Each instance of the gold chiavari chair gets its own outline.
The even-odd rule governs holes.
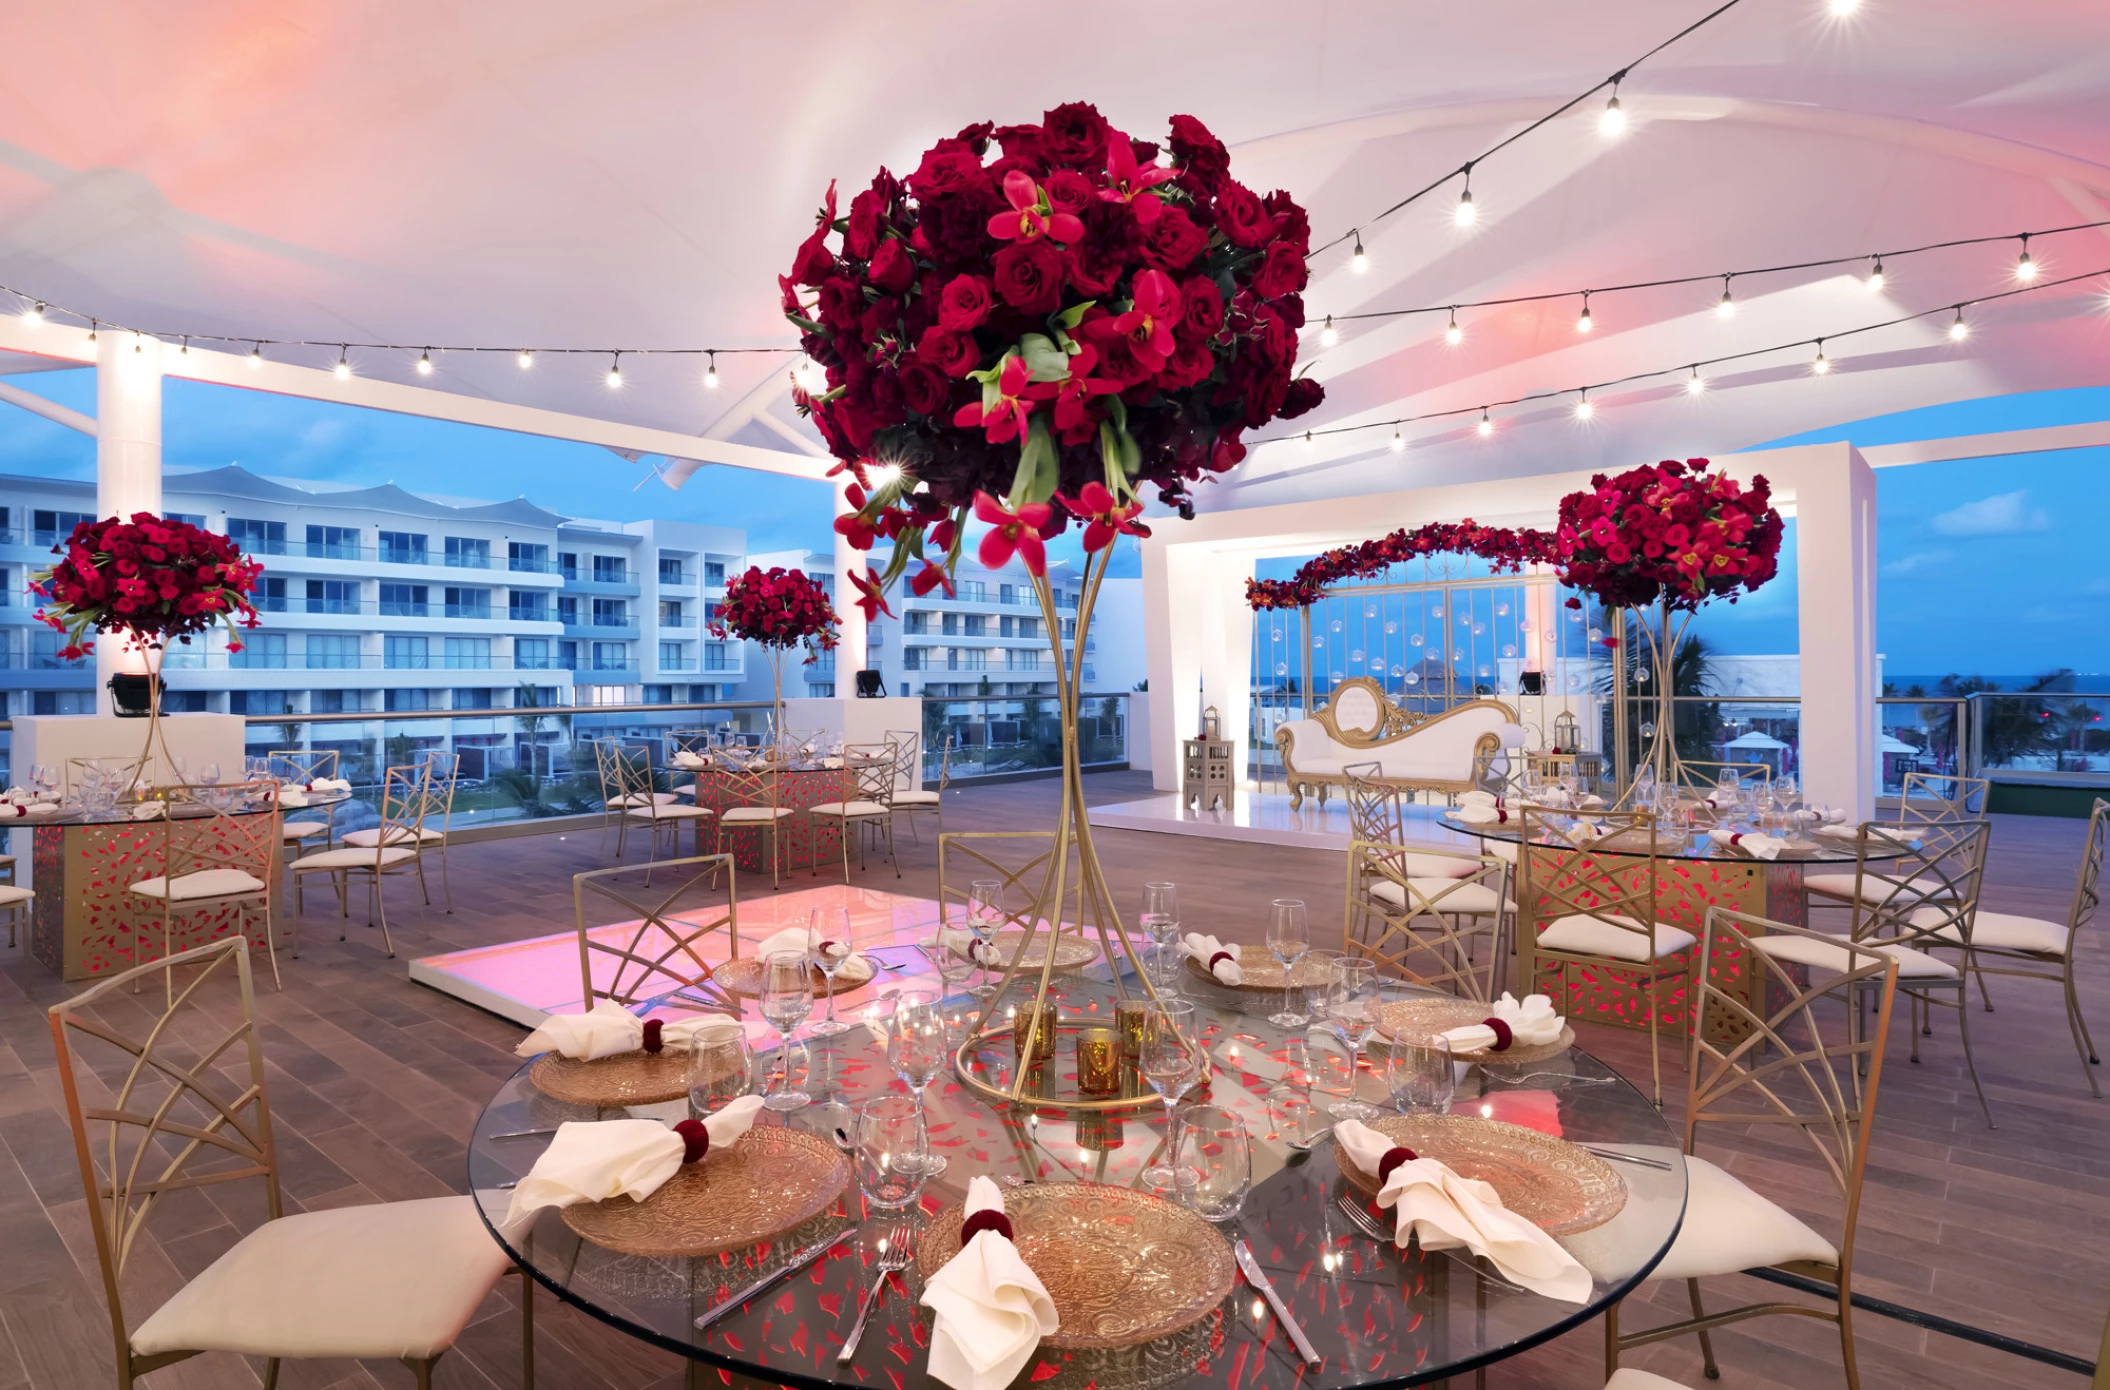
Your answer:
[[[1374,762],[1344,765],[1344,800],[1349,814],[1352,840],[1403,845],[1409,844],[1403,798],[1400,787],[1382,780],[1382,765]],[[1450,874],[1462,877],[1478,873],[1483,864],[1479,856],[1446,854],[1433,845],[1419,844],[1413,846],[1433,856],[1416,865],[1425,874]]]
[[[1693,1333],[1699,1337],[1708,1377],[1719,1377],[1709,1331],[1752,1317],[1780,1314],[1829,1320],[1838,1327],[1847,1386],[1858,1387],[1851,1300],[1853,1248],[1890,1015],[1899,980],[1898,960],[1880,950],[1836,941],[1808,930],[1715,907],[1709,909],[1695,985],[1692,1064],[1685,1110],[1686,1200],[1683,1221],[1671,1248],[1646,1278],[1686,1280],[1694,1316],[1673,1324],[1622,1334],[1619,1304],[1607,1311],[1607,1371],[1626,1349]],[[1844,1205],[1836,1243],[1694,1152],[1699,1127],[1719,1124],[1740,1135],[1777,1127],[1800,1134]],[[1702,1301],[1699,1280],[1765,1268],[1817,1280],[1834,1290],[1827,1307],[1773,1301],[1708,1314]],[[1714,952],[1727,949],[1765,977],[1753,999],[1782,1001],[1756,1006],[1713,983]],[[1830,963],[1804,970],[1788,968],[1800,952],[1765,948],[1768,943],[1798,942]],[[1865,1004],[1872,1004],[1877,1022],[1869,1034],[1855,1023]],[[1828,1026],[1818,1018],[1819,1003],[1832,1007],[1837,1020]]]
[[[579,941],[583,1004],[588,1010],[601,998],[629,1007],[665,997],[703,1010],[741,1015],[740,1001],[714,983],[715,965],[704,957],[701,944],[716,931],[726,933],[726,960],[738,958],[736,873],[732,856],[720,854],[658,862],[654,867],[675,873],[675,885],[655,901],[633,896],[625,887],[625,875],[634,880],[637,871],[624,865],[574,876],[576,922]],[[683,898],[714,893],[721,872],[725,882],[725,901],[678,907]],[[588,903],[616,915],[613,926],[588,926]]]
[[[1490,857],[1472,876],[1454,877],[1434,871],[1451,857],[1409,846],[1357,840],[1350,846],[1343,952],[1378,961],[1381,975],[1396,976],[1480,1002],[1490,1002],[1499,990],[1499,973],[1507,952],[1503,929],[1515,907],[1503,898],[1507,865]]]
[[[1556,999],[1565,997],[1568,971],[1579,967],[1624,982],[1634,993],[1633,1005],[1645,1012],[1650,1041],[1653,1099],[1661,1105],[1660,1020],[1666,1000],[1674,1000],[1690,981],[1695,936],[1658,918],[1656,899],[1659,865],[1653,816],[1648,813],[1595,813],[1604,833],[1572,823],[1567,813],[1529,805],[1517,809],[1524,846],[1519,856],[1518,927],[1520,988],[1538,990],[1546,973],[1558,975]]]
[[[1905,825],[1976,819],[1984,816],[1991,785],[1990,779],[1972,778],[1921,772],[1905,773],[1901,786],[1899,823]]]
[[[794,812],[780,805],[781,777],[777,766],[759,759],[726,760],[714,775],[721,804],[716,817],[718,851],[723,853],[728,832],[752,831],[759,840],[766,837],[773,892],[780,884],[782,829]]]
[[[274,749],[267,753],[272,776],[302,786],[323,779],[335,779],[339,776],[340,750]],[[318,808],[322,819],[281,820],[281,843],[294,855],[315,847],[311,842],[320,837],[322,849],[330,847],[334,837],[334,820],[337,803]]]
[[[680,857],[680,832],[684,825],[697,825],[715,815],[710,808],[678,802],[673,793],[657,792],[648,748],[614,745],[609,753],[622,807],[618,820],[617,858],[624,856],[626,827],[640,825],[649,829],[648,861],[660,859],[664,841],[670,858]]]
[[[131,1390],[145,1375],[207,1352],[266,1357],[265,1385],[276,1385],[281,1359],[342,1358],[399,1360],[428,1388],[435,1364],[453,1345],[509,1264],[486,1229],[472,1197],[462,1195],[285,1214],[247,951],[241,940],[230,938],[112,976],[49,1010],[49,1021],[112,1332],[119,1390]],[[147,1224],[156,1211],[208,1191],[223,1219],[245,1220],[232,1198],[235,1183],[260,1183],[264,1218],[134,1327],[125,1296],[129,1263],[157,1247]],[[143,1029],[123,1030],[103,1017],[110,996],[157,974],[168,983],[170,1006]],[[196,967],[181,991],[174,989],[177,968]],[[529,1291],[523,1287],[523,1329],[530,1336]],[[532,1387],[532,1347],[524,1335],[523,1358]]]
[[[4,874],[4,880],[0,880],[0,911],[7,913],[9,928],[9,948],[17,946],[17,927],[31,909],[35,895],[32,890],[19,886],[16,877],[16,863],[14,854],[0,854],[0,874]]]
[[[167,788],[164,815],[158,820],[161,874],[128,884],[128,892],[160,908],[163,958],[173,956],[176,921],[194,913],[234,912],[236,932],[245,942],[252,912],[262,919],[261,939],[271,962],[275,987],[281,987],[272,922],[272,878],[280,852],[278,782],[262,778],[255,782]]]
[[[340,919],[348,924],[350,880],[355,876],[366,878],[368,889],[368,926],[378,921],[387,955],[394,957],[392,939],[386,919],[382,879],[389,874],[414,873],[422,880],[422,827],[429,804],[425,776],[411,766],[385,769],[380,810],[381,824],[373,833],[372,845],[351,845],[301,856],[289,866],[297,881],[305,874],[328,873],[340,901]],[[341,925],[340,940],[347,934]]]
[[[624,814],[629,810],[657,803],[663,797],[668,803],[675,799],[672,793],[656,793],[652,787],[649,753],[642,749],[627,749],[615,738],[592,739],[592,743],[603,806],[603,837],[601,851],[605,855],[608,829],[614,828],[617,838],[617,859],[623,856],[628,823]]]
[[[920,814],[929,813],[935,818],[937,834],[943,835],[943,799],[949,787],[950,759],[955,740],[948,734],[941,746],[936,789],[926,789],[923,785],[923,770],[921,762],[921,735],[913,733],[890,733],[886,736],[901,748],[902,772],[897,778],[892,806],[897,815],[906,819],[914,836],[921,842],[915,819]]]
[[[2067,1021],[2091,1092],[2098,1097],[2103,1093],[2092,1068],[2100,1063],[2081,1010],[2076,987],[2075,964],[2081,930],[2092,922],[2100,904],[2102,867],[2110,831],[2110,802],[2098,797],[2093,804],[2074,893],[2065,923],[2015,914],[1978,910],[1972,919],[1964,964],[1979,981],[1983,992],[1985,974],[2057,981],[2062,984]],[[1924,944],[1931,951],[1962,949],[1961,939],[1951,930],[1943,930]]]
[[[840,832],[844,882],[849,878],[849,842],[857,838],[859,867],[864,868],[865,836],[885,830],[889,861],[900,871],[893,843],[893,802],[900,758],[898,745],[882,743],[844,746],[843,755],[847,798],[812,805],[807,812],[818,823],[834,824]]]
[[[710,728],[670,729],[664,736],[664,757],[671,774],[676,771],[694,776],[710,766],[715,745],[716,732]],[[677,797],[685,793],[695,799],[701,790],[693,781],[685,785],[669,787]]]
[[[418,855],[416,871],[425,905],[431,906],[423,865],[426,853],[439,852],[448,908],[451,913],[451,885],[446,876],[446,828],[451,822],[451,812],[459,754],[432,752],[422,755],[406,767],[388,771],[403,773],[419,785],[425,802],[416,818],[417,829],[414,835],[401,824],[388,834],[386,841],[392,847],[410,848]],[[348,848],[372,849],[384,842],[383,826],[349,832],[341,839]]]
[[[1047,875],[1055,837],[1051,831],[987,831],[983,832],[947,832],[938,838],[940,928],[950,928],[956,915],[964,923],[974,880],[993,879],[1001,881],[1006,912],[999,930],[1029,931],[1032,923],[1031,909],[1036,903]]]
[[[1918,1061],[1919,1038],[1935,1004],[1956,1009],[1967,1068],[1989,1127],[1996,1127],[1972,1054],[1964,989],[1966,975],[1975,968],[1974,927],[1991,824],[1983,819],[1921,824],[1910,829],[1917,851],[1888,858],[1907,831],[1864,823],[1859,835],[1848,934],[1814,934],[1814,942],[1800,938],[1758,939],[1758,949],[1770,955],[1813,967],[1836,968],[1839,944],[1846,942],[1890,954],[1898,963],[1898,989],[1909,999],[1912,1030],[1912,1061]],[[1962,953],[1954,965],[1929,950],[1946,946]]]

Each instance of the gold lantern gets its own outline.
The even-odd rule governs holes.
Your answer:
[[[1572,754],[1579,752],[1581,736],[1579,722],[1571,710],[1564,709],[1553,721],[1552,736],[1552,752]]]

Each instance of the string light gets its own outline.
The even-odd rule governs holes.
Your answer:
[[[1358,232],[1356,236],[1350,262],[1351,270],[1358,274],[1367,274],[1369,267],[1369,261],[1362,244]]]
[[[1311,453],[1315,451],[1315,440],[1311,431],[1307,430],[1303,437],[1303,445],[1306,453]]]
[[[1453,309],[1445,333],[1445,340],[1450,345],[1455,346],[1461,343],[1464,335],[1460,326],[1457,321],[1455,308]]]
[[[1589,304],[1590,291],[1582,291],[1582,308],[1576,324],[1576,331],[1583,334],[1587,334],[1593,331],[1594,325]]]
[[[189,356],[189,336],[185,335],[182,339],[181,345],[179,349],[179,354],[185,356]]]
[[[1338,343],[1338,332],[1334,326],[1332,315],[1328,315],[1325,319],[1319,336],[1321,345],[1325,347],[1332,347]]]
[[[1454,211],[1454,223],[1460,227],[1471,227],[1477,219],[1477,210],[1474,204],[1471,188],[1472,163],[1467,163],[1462,170],[1465,180],[1458,204]]]
[[[2014,274],[2018,282],[2027,283],[2034,281],[2039,271],[2028,248],[2029,234],[2024,233],[2020,238],[2021,250]]]
[[[88,346],[93,350],[98,344],[98,334],[99,324],[98,320],[90,319],[91,328],[86,341]]]
[[[1685,386],[1685,390],[1688,395],[1697,396],[1703,393],[1706,389],[1706,381],[1698,374],[1697,363],[1691,368],[1691,374]]]
[[[1860,0],[1828,0],[1828,8],[1831,15],[1836,18],[1847,18],[1856,12],[1859,7]]]
[[[1716,308],[1717,316],[1725,320],[1733,317],[1736,311],[1736,307],[1731,290],[1732,274],[1724,274],[1723,279],[1723,292]]]
[[[1965,320],[1962,305],[1957,305],[1955,311],[1955,317],[1949,329],[1949,338],[1954,341],[1961,341],[1968,337],[1969,328]]]
[[[1494,425],[1486,407],[1483,407],[1482,417],[1477,426],[1477,431],[1480,437],[1485,438],[1491,436],[1494,432]]]
[[[1812,373],[1819,375],[1828,374],[1831,370],[1831,364],[1823,350],[1823,338],[1816,340],[1816,353],[1811,365]]]
[[[1588,388],[1581,388],[1580,397],[1574,413],[1578,420],[1587,421],[1594,417],[1594,407],[1588,398]]]
[[[263,366],[264,360],[261,351],[261,341],[256,341],[247,360],[250,370],[258,370]]]
[[[715,365],[715,353],[709,357],[703,385],[708,389],[714,390],[719,387],[719,377]]]
[[[623,383],[620,367],[620,352],[615,352],[612,356],[611,366],[605,379],[607,386],[611,389],[619,389]]]
[[[43,301],[36,301],[24,316],[32,327],[41,326],[45,320],[47,307]]]
[[[430,355],[429,347],[421,355],[416,364],[416,371],[421,375],[432,375],[434,368]]]
[[[1610,139],[1617,139],[1626,131],[1627,120],[1618,96],[1618,86],[1624,75],[1623,71],[1612,79],[1612,94],[1598,121],[1598,129],[1601,136]]]
[[[1403,452],[1405,448],[1405,441],[1402,433],[1396,428],[1391,441],[1391,450],[1396,453]]]
[[[352,374],[347,355],[349,346],[341,345],[339,358],[334,368],[334,374],[338,380],[348,380]]]
[[[534,354],[532,350],[523,349],[516,355],[516,362],[519,368],[524,371],[532,369],[534,362]]]
[[[1873,292],[1879,292],[1884,288],[1886,281],[1881,254],[1874,256],[1871,272],[1866,282],[1869,289]]]

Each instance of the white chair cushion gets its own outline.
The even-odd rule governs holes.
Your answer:
[[[606,810],[613,811],[647,804],[639,795],[633,795],[626,797],[609,800],[604,803]],[[651,795],[651,802],[655,804],[668,804],[676,799],[674,792],[656,792]]]
[[[880,803],[866,800],[852,800],[846,803],[840,801],[816,804],[808,809],[811,815],[829,817],[865,817],[884,816],[888,814],[888,808]]]
[[[714,813],[708,808],[675,804],[659,804],[650,807],[641,806],[630,809],[626,813],[629,817],[645,820],[690,820],[711,817]]]
[[[1852,957],[1836,942],[1846,942],[1848,937],[1827,935],[1826,939],[1814,940],[1807,937],[1770,934],[1751,938],[1753,946],[1770,957],[1842,974],[1852,966]],[[1959,978],[1959,968],[1943,960],[1906,946],[1867,941],[1860,944],[1869,949],[1891,955],[1898,960],[1900,981]]]
[[[233,896],[261,892],[267,888],[265,882],[243,870],[232,868],[217,868],[197,871],[176,877],[172,882],[164,877],[151,878],[130,885],[129,891],[150,898],[184,901]]]
[[[349,832],[342,837],[343,843],[350,846],[372,849],[382,842],[382,829],[377,827]],[[427,844],[444,843],[445,836],[443,832],[421,827],[416,833],[416,838]],[[407,845],[412,841],[413,833],[408,827],[397,826],[389,834],[389,843]]]
[[[429,1358],[449,1349],[509,1262],[466,1196],[451,1196],[289,1215],[266,1223],[242,1239],[168,1300],[131,1334],[132,1348],[142,1357],[180,1349],[292,1358]]]
[[[327,822],[309,821],[288,821],[281,824],[281,840],[286,841],[301,841],[320,835],[325,835],[330,828]]]
[[[1896,897],[1900,899],[1897,906],[1931,897],[1946,898],[1954,896],[1949,886],[1934,876],[1918,876],[1909,881],[1912,886],[1910,897],[1894,882],[1876,878],[1867,879],[1861,883],[1861,901],[1873,905],[1879,905]],[[1856,876],[1851,873],[1826,873],[1806,876],[1805,887],[1810,893],[1850,903],[1855,896]]]
[[[1409,841],[1403,847],[1418,851],[1406,858],[1413,877],[1444,877],[1457,878],[1468,877],[1485,867],[1484,861],[1476,858],[1458,857],[1451,846],[1425,846]],[[1432,849],[1438,852],[1420,852]]]
[[[721,823],[764,823],[794,815],[793,808],[773,807],[730,807],[720,814]]]
[[[1646,1371],[1623,1367],[1615,1371],[1606,1384],[1603,1390],[1690,1390],[1686,1385]]]
[[[940,805],[941,795],[936,790],[896,790],[892,801],[896,807],[930,805]]]
[[[2010,951],[2028,952],[2063,958],[2068,948],[2069,932],[2065,924],[2018,915],[1980,910],[1972,923],[1971,942],[1974,947]],[[1952,924],[1933,933],[1937,940],[1961,944],[1961,932]],[[1914,914],[1915,925],[1921,923],[1922,915],[1934,910],[1922,909]]]
[[[1836,1248],[1799,1219],[1703,1158],[1686,1158],[1687,1192],[1684,1219],[1669,1252],[1647,1278],[1651,1280],[1711,1277],[1795,1261],[1814,1261],[1835,1266],[1839,1257]]]
[[[0,907],[14,906],[32,901],[35,895],[30,889],[12,885],[0,885]]]
[[[391,847],[377,850],[370,848],[340,848],[299,856],[290,867],[296,872],[356,869],[374,869],[377,863],[384,868],[415,858],[416,851],[406,847]]]
[[[1640,933],[1640,923],[1620,915],[1616,921],[1633,923],[1634,930],[1626,930],[1586,913],[1558,917],[1538,934],[1536,945],[1542,949],[1637,962],[1666,958],[1694,947],[1697,938],[1683,929],[1659,921],[1654,927],[1652,953],[1650,938]]]
[[[1504,908],[1513,909],[1514,904],[1498,900],[1496,892],[1484,883],[1462,884],[1451,878],[1417,878],[1407,880],[1416,895],[1415,910],[1424,912],[1490,915]],[[1370,885],[1369,896],[1397,910],[1407,910],[1407,894],[1395,880],[1379,879]]]

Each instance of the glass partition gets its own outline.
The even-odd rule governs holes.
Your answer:
[[[1059,769],[1062,764],[1062,736],[1054,697],[926,697],[923,701],[923,761],[925,782],[935,782],[947,737],[953,740],[950,768],[953,780],[1014,775]],[[1118,767],[1128,762],[1128,695],[1119,693],[1082,696],[1078,727],[1080,761],[1086,769]]]

